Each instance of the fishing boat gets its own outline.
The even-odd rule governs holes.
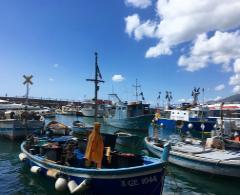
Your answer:
[[[154,124],[164,129],[175,129],[179,127],[180,126],[183,132],[191,131],[193,130],[199,132],[210,132],[213,128],[214,130],[214,125],[216,125],[217,121],[215,118],[209,118],[208,115],[208,108],[199,105],[188,109],[181,109],[183,108],[176,109],[166,110],[160,114],[161,113],[156,113],[155,116],[154,120]]]
[[[203,146],[200,141],[189,138],[183,141],[176,140],[171,144],[171,148],[169,156],[169,162],[176,165],[193,170],[216,175],[226,176],[240,178],[240,152],[235,150],[224,150],[222,146],[222,141],[217,138],[208,138],[206,143],[207,144]],[[156,139],[148,137],[145,138],[145,143],[149,151],[158,157],[162,155],[163,150],[163,146],[166,140]]]
[[[139,137],[136,135],[130,133],[128,132],[118,131],[114,133],[116,134],[114,135],[117,135],[116,144],[120,145],[121,146],[127,147],[129,148],[136,147],[136,145],[137,145],[139,141]]]
[[[62,123],[56,121],[52,121],[50,122],[46,125],[45,131],[49,133],[49,134],[62,135],[67,135],[69,134],[71,129],[69,129],[71,128]]]
[[[221,112],[222,114],[223,120],[225,124],[224,124],[226,127],[226,123],[232,129],[239,131],[240,129],[240,104],[238,103],[225,103],[221,102],[223,103],[219,103],[207,105],[207,106],[209,110],[209,118],[217,120],[221,120]]]
[[[25,108],[25,105],[21,104],[12,103],[6,100],[4,100],[0,99],[0,110],[20,110]]]
[[[114,115],[109,115],[104,117],[104,121],[109,125],[115,127],[123,129],[140,130],[147,130],[154,116],[150,111],[149,104],[146,104],[141,101],[126,102],[122,102],[118,97],[116,94],[111,94],[111,95],[116,97],[119,101],[116,103],[115,108],[116,106]]]
[[[56,112],[54,110],[47,107],[43,107],[45,108],[37,110],[35,111],[37,112],[45,118],[55,118],[56,116]]]
[[[89,100],[87,102],[87,100],[83,102],[82,103],[82,107],[81,111],[83,116],[88,117],[94,117],[95,115],[95,101]],[[97,103],[97,117],[103,117],[104,113],[104,102],[102,100],[98,100]]]
[[[107,149],[103,159],[102,164],[102,168],[90,167],[86,167],[86,160],[82,152],[76,147],[77,143],[76,138],[67,136],[68,137],[61,137],[50,140],[38,139],[27,140],[21,144],[21,152],[19,155],[20,160],[29,166],[31,172],[43,176],[55,179],[55,189],[58,191],[65,191],[68,189],[71,194],[79,192],[90,194],[129,194],[129,193],[138,195],[141,194],[154,194],[158,195],[162,193],[167,160],[168,156],[169,147],[167,144],[166,146],[161,159],[144,156],[144,157],[137,155],[127,153],[111,152]],[[67,157],[63,158],[61,154],[67,154],[68,158],[70,155],[72,160],[66,161]],[[109,162],[109,153],[111,157]]]
[[[44,117],[41,116],[33,112],[30,112],[21,110],[17,111],[13,111],[9,111],[1,112],[0,115],[0,136],[2,136],[11,139],[11,140],[24,138],[29,134],[34,132],[35,131],[41,131],[44,127],[45,122],[44,121]]]
[[[64,106],[62,106],[61,113],[63,115],[76,115],[77,110],[73,103],[70,103]]]
[[[79,138],[87,138],[87,137],[92,130],[93,128],[93,126],[80,121],[74,121],[72,126],[71,128],[73,135]]]

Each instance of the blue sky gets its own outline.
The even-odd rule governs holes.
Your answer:
[[[223,1],[203,1],[199,5],[196,0],[186,0],[187,4],[179,4],[179,1],[152,0],[120,0],[116,1],[110,0],[101,1],[85,0],[43,0],[39,1],[29,0],[2,0],[0,8],[0,66],[1,70],[0,85],[0,95],[19,96],[25,94],[22,75],[33,75],[33,84],[30,90],[30,95],[36,97],[78,99],[93,98],[93,84],[85,81],[86,78],[92,78],[94,73],[94,51],[99,52],[99,65],[103,78],[106,82],[100,86],[100,97],[106,99],[113,89],[124,100],[134,99],[134,90],[132,86],[137,78],[142,86],[142,90],[147,101],[155,103],[159,90],[164,94],[167,89],[173,92],[174,103],[190,99],[193,87],[204,87],[206,99],[229,96],[240,91],[240,65],[239,31],[239,5],[238,1],[231,0],[228,9],[221,11],[222,6],[226,6]],[[208,10],[212,6],[216,11]],[[195,17],[199,13],[206,13]],[[111,79],[115,75],[116,80]],[[211,17],[211,21],[206,20]]]

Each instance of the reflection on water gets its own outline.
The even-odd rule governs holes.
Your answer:
[[[4,139],[0,139],[0,194],[52,194],[50,195],[59,194],[65,194],[63,193],[57,193],[54,188],[54,180],[47,180],[41,176],[33,175],[28,168],[23,166],[23,165],[18,159],[18,155],[20,151],[20,142],[12,142]],[[228,195],[239,194],[239,180],[220,177],[188,171],[189,170],[170,165],[168,168],[168,174],[166,177],[164,188],[164,194],[192,194],[196,195],[203,194],[230,194]],[[143,138],[149,133],[145,131],[136,131],[122,130],[139,136],[139,140],[134,148],[128,148],[124,146],[117,145],[116,148],[122,151],[129,152],[141,153],[141,151],[144,147]],[[70,116],[57,115],[57,120],[71,127],[73,121],[78,120],[82,121],[86,123],[92,124],[93,118]],[[114,133],[120,129],[110,127],[103,123],[102,119],[97,119],[102,123],[101,132]],[[159,132],[162,136],[166,137],[172,133],[168,130],[162,130]],[[46,123],[50,121],[49,119]]]

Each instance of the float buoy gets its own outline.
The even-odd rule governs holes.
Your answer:
[[[59,176],[60,172],[58,170],[54,169],[48,169],[46,175],[53,178],[57,178]]]
[[[68,187],[71,194],[73,194],[77,192],[82,192],[86,190],[88,187],[89,189],[89,181],[86,179],[84,180],[78,185],[77,184],[74,180],[69,181],[68,183]]]
[[[192,129],[193,128],[193,124],[191,123],[189,123],[188,126],[189,129]]]
[[[31,172],[36,174],[40,172],[41,171],[41,167],[37,166],[32,166],[30,169]]]
[[[64,191],[67,187],[67,180],[64,178],[60,177],[56,180],[55,185],[55,189],[58,191]]]
[[[22,161],[26,160],[27,156],[25,153],[20,153],[19,156],[20,161]]]

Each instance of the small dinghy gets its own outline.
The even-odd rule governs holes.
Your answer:
[[[27,164],[29,167],[31,172],[43,176],[50,177],[55,179],[55,189],[58,191],[64,191],[68,190],[71,194],[77,193],[96,194],[102,194],[106,195],[114,194],[118,195],[127,194],[139,195],[140,194],[154,194],[158,195],[162,193],[169,149],[169,145],[166,145],[163,152],[162,159],[155,158],[127,153],[121,153],[114,150],[114,147],[110,148],[105,138],[103,140],[94,127],[94,131],[90,134],[85,155],[78,147],[78,139],[71,136],[66,136],[49,139],[49,138],[44,141],[44,138],[27,140],[21,144],[21,152],[19,155],[20,160]],[[101,153],[94,153],[101,148],[101,142],[99,139],[102,139],[104,147],[102,159],[95,164],[94,161],[89,161],[90,159],[98,159],[100,154]],[[98,136],[98,140],[93,140]]]
[[[194,141],[191,143],[188,139],[188,143],[180,141],[172,144],[171,149],[169,156],[169,162],[176,165],[193,170],[224,176],[227,176],[240,178],[240,152],[232,150],[216,149],[218,148],[222,148],[222,145],[219,139],[212,138],[208,138],[206,145],[203,147],[200,142]],[[163,150],[163,146],[166,142],[166,140],[158,140],[148,137],[145,138],[145,143],[150,152],[151,152],[157,156],[161,156]]]
[[[118,145],[126,147],[131,148],[137,145],[138,141],[139,141],[139,137],[136,135],[126,132],[120,131],[118,131],[113,134],[117,135],[116,144],[118,144]]]
[[[51,134],[60,135],[68,135],[71,129],[67,126],[63,124],[56,121],[51,121],[51,122],[47,124],[45,131]]]
[[[93,130],[93,126],[91,125],[89,125],[80,121],[75,121],[74,120],[73,125],[71,128],[72,131],[74,136],[78,137],[79,138],[84,138],[88,137],[88,136],[91,132]]]

